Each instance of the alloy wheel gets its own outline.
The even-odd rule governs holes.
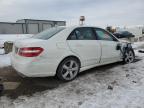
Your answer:
[[[125,58],[124,58],[126,63],[132,63],[134,60],[134,53],[130,50],[131,51],[127,51],[125,54]]]
[[[71,80],[74,79],[79,71],[79,64],[74,60],[69,60],[63,64],[61,72],[63,79],[67,80]]]

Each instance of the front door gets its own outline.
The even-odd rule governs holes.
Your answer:
[[[119,42],[115,37],[106,31],[102,29],[98,28],[95,28],[95,32],[97,36],[97,40],[100,42],[102,49],[101,63],[110,63],[118,61],[121,59],[121,55],[120,50],[117,50],[116,48]]]

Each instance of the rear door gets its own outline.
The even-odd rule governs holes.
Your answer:
[[[87,66],[99,63],[101,54],[101,48],[99,42],[97,42],[95,34],[92,28],[88,27],[80,27],[78,28],[77,28],[72,32],[68,38],[68,40],[67,41],[69,46],[71,50],[72,51],[81,57],[82,61],[82,66]]]
[[[101,45],[102,49],[101,63],[110,63],[115,62],[120,60],[121,56],[120,50],[117,50],[116,48],[119,42],[115,37],[106,31],[102,29],[98,28],[95,28],[94,30],[97,36],[97,39]]]

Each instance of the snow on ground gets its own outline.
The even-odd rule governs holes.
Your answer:
[[[10,66],[10,59],[9,54],[7,55],[5,55],[1,56],[0,54],[0,68],[3,67]]]
[[[4,49],[0,49],[0,55],[3,55],[4,53]]]
[[[139,50],[140,49],[135,49],[137,50],[133,50],[135,51],[135,55],[139,57],[144,57],[144,53],[140,53]],[[144,51],[144,49],[141,50]]]
[[[0,34],[0,48],[3,47],[4,47],[4,42],[8,41],[12,41],[13,42],[16,40],[21,39],[28,38],[32,36],[32,34]]]
[[[10,54],[4,54],[4,50],[2,49],[0,49],[0,68],[10,66],[11,62],[10,61]]]
[[[144,51],[144,41],[140,41],[142,42],[136,42],[132,44],[133,49],[134,49],[136,57],[137,56],[144,57],[144,53],[139,53],[140,49],[142,51]]]
[[[140,41],[142,42],[134,42],[132,45],[132,46],[134,49],[143,48],[144,50],[144,41]]]
[[[33,34],[0,34],[0,41],[3,40],[10,41],[14,41],[18,39],[23,39],[29,37],[33,36],[31,35]]]

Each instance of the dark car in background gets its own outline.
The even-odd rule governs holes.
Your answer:
[[[128,38],[135,37],[135,35],[134,35],[128,31],[120,31],[113,33],[117,38]]]

